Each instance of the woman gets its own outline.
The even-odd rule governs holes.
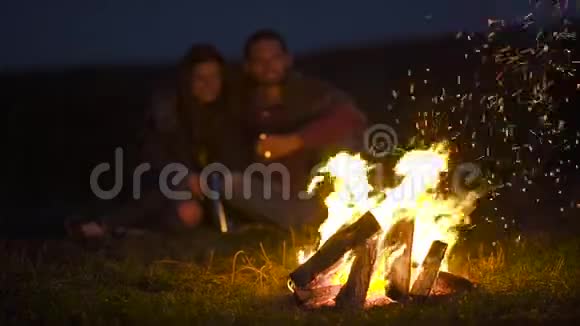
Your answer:
[[[157,119],[157,137],[153,132],[153,138],[157,138],[163,142],[156,152],[163,153],[163,147],[166,152],[165,156],[172,162],[178,161],[186,164],[193,173],[189,178],[188,186],[197,199],[201,199],[201,192],[199,188],[199,180],[194,176],[206,165],[210,162],[222,160],[219,149],[223,147],[222,138],[215,132],[219,127],[219,122],[223,119],[226,108],[226,103],[224,93],[224,59],[215,47],[207,44],[199,44],[191,47],[180,63],[177,76],[177,83],[174,95],[157,109],[161,111]],[[185,226],[196,226],[202,218],[202,209],[198,200],[191,200],[177,203],[177,215]],[[163,121],[164,117],[173,120]],[[163,169],[161,164],[157,170]]]
[[[169,220],[165,219],[163,224],[177,224],[188,227],[196,227],[202,219],[203,210],[199,200],[201,196],[198,179],[193,175],[209,162],[220,160],[221,137],[214,134],[218,123],[223,117],[226,106],[223,91],[224,60],[220,53],[213,46],[205,44],[198,44],[191,47],[178,66],[177,80],[170,89],[155,95],[153,108],[147,113],[143,152],[145,161],[150,162],[156,174],[146,173],[158,181],[158,173],[169,163],[184,163],[193,173],[178,187],[191,189],[195,199],[171,203],[160,190],[160,184],[155,182],[153,188],[138,199],[133,200],[113,213],[99,218],[99,222],[75,222],[75,218],[66,222],[67,231],[72,235],[83,238],[97,238],[130,227],[138,227],[151,222],[150,216],[155,219],[170,216]],[[167,207],[174,212],[167,212]]]

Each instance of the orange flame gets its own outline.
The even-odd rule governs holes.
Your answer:
[[[379,244],[383,244],[385,236],[392,226],[402,218],[415,217],[415,226],[412,253],[413,264],[419,266],[425,258],[432,242],[438,240],[446,242],[451,249],[457,240],[456,226],[470,222],[466,213],[471,211],[477,197],[475,193],[468,193],[465,197],[453,196],[443,199],[438,196],[435,190],[439,184],[441,174],[448,171],[448,152],[445,143],[433,145],[429,150],[416,150],[406,153],[398,162],[394,170],[395,175],[402,177],[400,184],[396,187],[383,190],[377,196],[368,196],[374,188],[369,184],[368,175],[372,168],[360,155],[353,155],[342,152],[331,158],[319,171],[332,176],[334,191],[324,200],[328,210],[328,217],[319,228],[320,238],[319,247],[342,227],[352,224],[366,212],[370,210],[381,226],[382,232],[378,238]],[[402,254],[404,248],[379,248],[375,267],[367,297],[384,296],[386,283],[385,277],[393,260]],[[327,280],[330,284],[341,285],[346,283],[353,258],[350,253],[345,256],[336,270]],[[299,263],[305,262],[314,252],[307,254],[301,250],[298,254]],[[316,177],[307,190],[312,191],[321,180],[321,177]],[[447,255],[440,270],[447,271]],[[417,277],[417,269],[413,269],[411,283]]]

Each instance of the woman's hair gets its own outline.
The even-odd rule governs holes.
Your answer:
[[[203,137],[205,132],[203,126],[204,117],[194,98],[192,91],[193,77],[193,71],[196,66],[202,63],[211,62],[216,62],[223,66],[225,62],[219,51],[212,44],[193,44],[178,64],[177,81],[177,96],[176,101],[178,118],[185,134],[186,139],[190,145],[194,147],[194,151],[200,149]]]
[[[188,66],[191,68],[200,63],[211,61],[214,61],[223,64],[224,62],[223,56],[221,54],[213,45],[209,44],[193,44],[183,57],[181,61],[181,65]]]
[[[209,62],[216,62],[223,66],[224,60],[220,52],[211,44],[193,44],[180,61],[178,68],[178,86],[179,96],[189,101],[193,100],[191,90],[192,90],[193,76],[193,70],[198,64]]]

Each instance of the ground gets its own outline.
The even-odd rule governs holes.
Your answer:
[[[571,323],[580,317],[577,307],[580,303],[580,241],[573,236],[550,236],[543,234],[524,234],[519,237],[506,237],[492,245],[481,243],[464,250],[459,268],[479,285],[474,292],[444,301],[382,307],[362,312],[351,312],[327,310],[305,311],[296,306],[286,284],[289,272],[297,265],[295,254],[298,248],[313,241],[312,237],[267,230],[251,230],[241,234],[222,236],[212,230],[203,228],[181,234],[151,234],[125,239],[112,239],[99,248],[83,246],[68,240],[0,241],[0,250],[5,253],[0,258],[0,324],[69,324],[73,325],[172,324],[334,324],[354,325],[363,324],[468,324],[527,323],[538,324]]]

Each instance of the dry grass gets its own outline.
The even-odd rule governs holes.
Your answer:
[[[537,323],[572,320],[579,317],[577,312],[580,266],[576,260],[580,253],[579,242],[575,239],[563,239],[555,242],[548,238],[525,237],[519,243],[508,239],[492,248],[483,248],[466,254],[467,274],[480,285],[476,292],[445,302],[437,302],[421,305],[383,307],[357,313],[333,311],[303,311],[296,307],[286,286],[287,275],[297,264],[294,259],[297,247],[312,240],[273,234],[252,234],[224,237],[204,230],[190,234],[175,236],[151,235],[145,238],[116,241],[98,251],[88,251],[66,241],[14,242],[0,242],[2,252],[0,278],[0,324],[40,323],[53,324],[162,324],[250,324],[265,323],[290,324],[375,324],[397,323],[416,324],[426,320],[441,323],[488,323],[500,321],[521,321]]]

